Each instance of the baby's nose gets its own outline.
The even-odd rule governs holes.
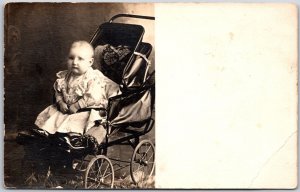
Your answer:
[[[78,63],[78,59],[76,58],[74,59],[72,64],[75,65],[79,64]]]

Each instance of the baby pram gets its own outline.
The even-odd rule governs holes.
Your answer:
[[[129,145],[134,149],[132,155],[131,160],[127,162],[130,167],[130,174],[133,182],[137,183],[152,175],[154,171],[155,153],[154,145],[151,140],[140,140],[140,137],[150,132],[154,125],[154,120],[152,116],[154,104],[154,71],[149,72],[150,62],[148,58],[152,50],[152,46],[148,43],[142,42],[144,33],[144,27],[140,25],[120,23],[112,22],[119,17],[128,17],[154,20],[154,17],[124,14],[120,14],[111,18],[109,22],[101,24],[93,36],[90,42],[94,48],[100,45],[125,46],[130,49],[130,53],[125,62],[117,62],[118,67],[106,66],[104,61],[95,67],[102,71],[109,78],[119,84],[122,94],[109,98],[108,109],[97,109],[106,116],[106,120],[100,123],[106,128],[107,132],[105,139],[99,146],[88,138],[76,133],[57,133],[53,135],[48,135],[41,131],[34,129],[29,133],[18,133],[17,141],[26,146],[24,164],[34,161],[39,161],[34,168],[46,167],[44,181],[46,182],[52,170],[64,167],[72,167],[83,175],[83,187],[88,189],[92,188],[112,188],[114,185],[114,173],[124,167],[120,167],[114,168],[113,163],[107,155],[108,148],[115,145]],[[121,132],[125,134],[119,137],[114,136]]]

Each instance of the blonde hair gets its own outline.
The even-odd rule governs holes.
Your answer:
[[[91,58],[95,57],[94,56],[94,49],[91,44],[86,41],[77,41],[73,42],[70,49],[77,47],[81,47],[86,49],[90,51],[91,55]]]

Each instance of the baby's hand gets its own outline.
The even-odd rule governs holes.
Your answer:
[[[77,103],[72,104],[69,108],[69,113],[72,114],[76,113],[80,107],[79,107]]]
[[[67,105],[67,104],[62,101],[61,101],[57,104],[59,104],[59,108],[61,112],[65,114],[66,113],[70,110],[69,109]]]

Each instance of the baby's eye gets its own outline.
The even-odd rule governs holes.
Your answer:
[[[73,60],[74,60],[74,57],[73,56],[69,56],[68,59]]]
[[[81,57],[80,57],[77,58],[81,61],[85,59]]]

